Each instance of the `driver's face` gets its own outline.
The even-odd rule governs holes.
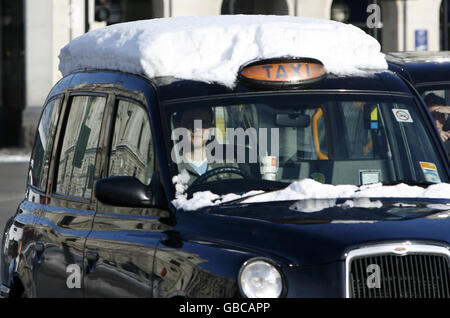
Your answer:
[[[183,113],[180,122],[180,126],[184,128],[188,129],[192,145],[196,148],[205,146],[207,141],[210,136],[209,128],[213,127],[212,126],[212,120],[210,112],[207,110],[196,109],[191,111],[187,111]]]

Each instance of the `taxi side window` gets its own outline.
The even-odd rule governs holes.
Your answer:
[[[29,178],[28,183],[44,191],[46,190],[46,186],[47,176],[52,149],[53,141],[59,116],[61,102],[60,98],[54,99],[47,104],[44,109],[40,120],[37,132],[31,159],[30,164]]]
[[[107,98],[99,96],[76,96],[72,98],[70,105],[70,111],[67,119],[58,166],[56,188],[56,192],[60,194],[85,198],[90,198],[92,193],[94,166],[98,146],[100,129],[102,122],[104,110]]]
[[[149,118],[145,109],[139,105],[133,102],[125,100],[119,100],[115,117],[114,130],[109,163],[109,176],[134,176],[147,186],[150,182],[154,168],[154,156],[152,144],[152,138]]]

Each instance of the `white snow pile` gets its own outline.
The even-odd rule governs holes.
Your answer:
[[[18,163],[29,162],[30,160],[30,154],[27,149],[23,148],[2,148],[4,149],[0,149],[0,163]]]
[[[243,202],[249,203],[288,200],[323,199],[348,198],[387,198],[391,197],[400,198],[431,198],[450,199],[450,184],[444,183],[433,184],[425,188],[417,186],[410,186],[405,184],[401,184],[390,186],[384,186],[380,183],[368,185],[363,185],[359,187],[354,185],[337,185],[323,184],[311,179],[302,179],[304,180],[294,182],[284,189],[277,191],[265,193],[261,195],[247,199]]]
[[[289,207],[291,210],[303,212],[307,213],[320,211],[324,209],[329,208],[336,206],[344,208],[381,208],[383,205],[381,201],[372,201],[368,198],[356,198],[351,200],[347,200],[342,204],[337,204],[335,199],[306,200],[299,200]],[[446,208],[450,208],[450,206]]]
[[[319,211],[325,208],[335,206],[335,199],[342,198],[347,198],[353,200],[348,200],[341,206],[346,207],[356,207],[377,208],[382,207],[381,201],[372,201],[368,198],[427,198],[450,199],[450,184],[446,183],[440,183],[431,185],[426,188],[401,184],[390,186],[384,186],[380,183],[369,185],[358,186],[352,185],[337,185],[323,184],[311,179],[305,179],[291,183],[289,186],[282,190],[264,193],[263,191],[253,191],[240,195],[231,193],[223,196],[218,195],[208,191],[194,193],[192,198],[188,200],[185,192],[189,178],[187,171],[183,170],[181,174],[172,178],[177,190],[175,199],[172,202],[176,208],[183,209],[187,211],[195,210],[207,206],[215,205],[237,199],[247,197],[240,203],[248,203],[282,201],[304,200],[313,199],[328,199],[315,202],[297,202],[291,208],[298,211],[307,212],[312,212]]]
[[[187,195],[185,192],[187,189],[187,185],[190,178],[189,174],[185,168],[179,175],[173,177],[171,181],[175,184],[176,194],[176,198],[172,202],[176,208],[181,209],[188,211],[195,210],[206,206],[215,205],[245,197],[263,193],[265,191],[251,191],[242,195],[238,195],[233,193],[225,194],[227,195],[220,196],[209,191],[196,192],[191,199],[187,199]]]
[[[0,163],[8,163],[25,162],[29,162],[30,158],[30,155],[25,155],[25,154],[23,155],[0,155]]]
[[[387,69],[387,64],[378,41],[357,27],[329,20],[287,16],[239,15],[224,16],[181,17],[145,20],[118,24],[91,31],[73,40],[61,50],[59,68],[64,77],[75,70],[89,68],[116,70],[144,75],[148,77],[171,76],[176,78],[220,83],[233,88],[240,67],[248,62],[261,59],[287,56],[316,58],[323,62],[328,72],[341,75],[362,74],[366,71],[382,71]]]

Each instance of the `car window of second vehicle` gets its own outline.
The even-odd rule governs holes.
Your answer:
[[[441,87],[436,87],[434,88],[431,87],[423,89],[422,88],[424,100],[433,119],[433,122],[439,133],[441,138],[445,144],[448,152],[450,153],[450,89],[446,89]]]

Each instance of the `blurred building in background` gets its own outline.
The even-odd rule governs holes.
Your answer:
[[[0,64],[0,147],[19,145],[30,147],[43,102],[50,89],[61,77],[58,67],[58,58],[59,50],[72,39],[90,30],[107,25],[134,20],[191,15],[248,14],[267,14],[301,16],[330,19],[355,25],[373,36],[382,44],[382,51],[447,50],[449,45],[449,0],[0,0],[0,50],[2,57]]]
[[[0,52],[1,56],[0,63],[0,146],[13,146],[18,144],[21,140],[22,113],[25,106],[25,52],[24,48],[25,32],[25,25],[23,1],[8,1],[0,0]]]

